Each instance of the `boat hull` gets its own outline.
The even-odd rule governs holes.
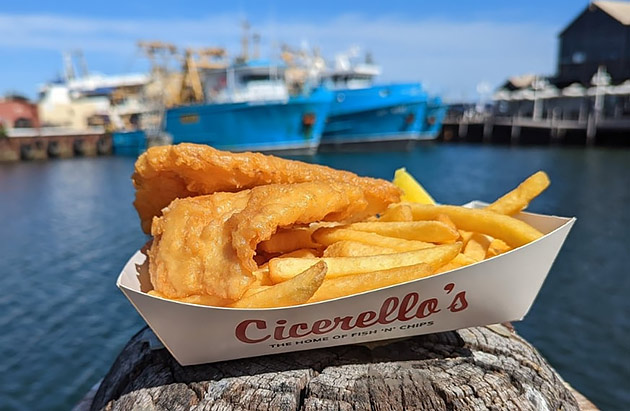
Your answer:
[[[292,97],[287,102],[255,102],[216,104],[200,104],[167,109],[165,131],[171,135],[173,143],[189,142],[211,145],[218,149],[234,151],[255,151],[297,153],[314,153],[318,148],[332,97],[332,92],[321,89],[315,91],[309,96]]]
[[[442,128],[444,118],[448,107],[443,103],[439,97],[433,97],[427,104],[426,114],[418,136],[418,140],[433,140],[437,138]]]
[[[120,131],[112,133],[112,147],[114,155],[127,156],[137,156],[147,150],[147,144],[146,133],[142,130],[138,130],[136,131]]]
[[[409,146],[405,142],[418,140],[425,136],[423,129],[426,121],[427,103],[427,95],[422,90],[420,84],[396,84],[385,86],[376,86],[363,89],[335,91],[335,96],[322,138],[321,148],[337,147],[341,145],[374,144],[381,144],[392,143],[391,148],[401,142],[404,147]]]
[[[319,148],[318,152],[359,152],[370,151],[370,152],[382,150],[393,151],[409,151],[414,148],[418,140],[415,136],[411,136],[407,134],[402,134],[398,135],[390,135],[371,138],[369,139],[362,136],[353,141],[344,139],[330,142],[321,142]]]

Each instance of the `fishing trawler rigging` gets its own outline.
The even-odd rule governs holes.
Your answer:
[[[241,55],[230,61],[226,51],[218,48],[198,50],[187,49],[185,54],[183,75],[178,105],[165,109],[165,131],[171,135],[173,143],[190,142],[209,144],[220,149],[236,151],[248,150],[311,153],[317,151],[333,94],[323,87],[304,87],[299,90],[290,89],[286,82],[287,66],[281,61],[259,59],[257,49],[251,59],[248,51],[249,37],[246,29],[243,38]]]

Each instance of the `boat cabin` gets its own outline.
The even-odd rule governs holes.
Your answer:
[[[369,53],[366,57],[365,62],[361,63],[356,63],[353,58],[357,55],[351,51],[349,53],[337,55],[335,59],[335,69],[325,72],[322,76],[322,82],[328,87],[335,90],[342,89],[361,89],[371,87],[376,76],[380,75],[381,71],[380,67],[374,64]]]
[[[203,73],[204,92],[207,102],[218,103],[229,103],[267,101],[286,101],[290,97],[284,76],[286,67],[282,63],[275,64],[268,61],[258,60],[233,65],[223,68],[207,70]]]

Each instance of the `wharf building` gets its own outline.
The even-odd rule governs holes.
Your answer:
[[[630,47],[630,2],[608,1],[593,1],[559,33],[559,46],[555,75],[530,74],[508,78],[492,95],[493,103],[491,109],[481,112],[467,112],[451,113],[442,134],[445,140],[458,139],[513,143],[547,143],[552,142],[572,144],[630,144]]]

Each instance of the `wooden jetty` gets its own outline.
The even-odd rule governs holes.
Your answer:
[[[248,410],[434,410],[505,409],[538,410],[596,410],[595,405],[568,386],[532,346],[514,332],[510,324],[471,328],[402,339],[328,348],[184,367],[179,365],[147,327],[129,341],[98,388],[77,405],[76,410],[189,409]]]
[[[592,116],[584,120],[566,120],[558,118],[548,118],[537,120],[531,118],[494,116],[490,114],[470,117],[450,117],[445,119],[440,138],[444,141],[459,141],[504,144],[560,144],[589,146],[594,145],[620,145],[630,146],[630,119],[617,119],[607,118],[597,120]]]
[[[101,129],[87,130],[77,130],[54,128],[45,128],[37,129],[11,129],[8,135],[0,135],[0,161],[39,160],[51,158],[62,158],[80,156],[93,156],[111,154],[112,150],[112,139],[110,134]]]

